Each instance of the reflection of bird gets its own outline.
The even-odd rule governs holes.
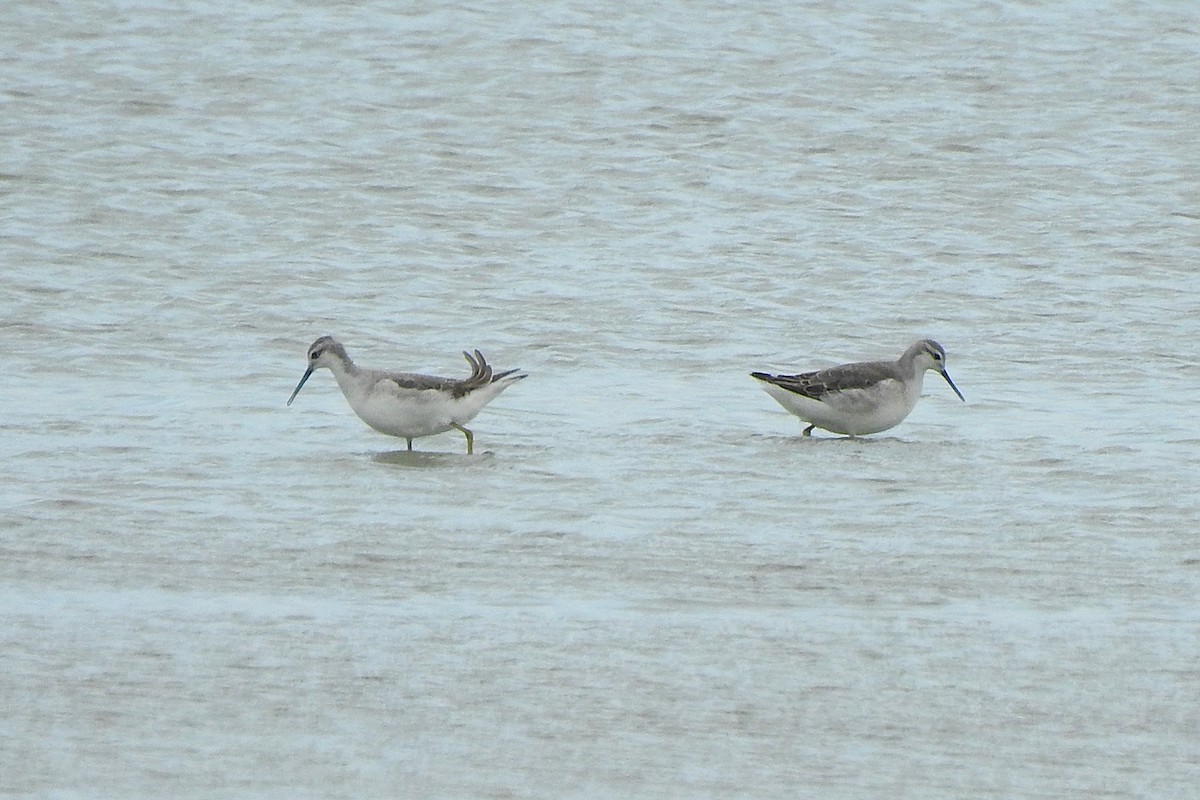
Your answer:
[[[965,400],[946,371],[944,349],[936,341],[925,339],[915,343],[897,360],[850,363],[818,371],[793,375],[774,375],[754,371],[751,376],[762,382],[762,388],[787,410],[810,424],[802,434],[809,437],[814,427],[851,436],[880,432],[898,425],[913,410],[921,393],[926,370],[937,370],[961,399]]]
[[[291,403],[314,371],[324,367],[330,369],[350,406],[360,419],[379,432],[407,439],[407,449],[412,451],[412,439],[457,429],[465,435],[468,455],[473,453],[473,433],[464,426],[506,388],[527,375],[514,369],[495,374],[480,351],[464,354],[473,371],[466,379],[459,379],[359,368],[349,357],[343,345],[331,337],[325,336],[315,341],[308,350],[308,367],[287,403]]]

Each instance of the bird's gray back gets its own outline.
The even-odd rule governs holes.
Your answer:
[[[872,361],[847,364],[811,372],[791,375],[762,376],[761,372],[754,377],[768,380],[772,383],[790,391],[818,400],[832,393],[845,391],[867,389],[887,379],[901,380],[901,376],[895,363],[883,361]]]

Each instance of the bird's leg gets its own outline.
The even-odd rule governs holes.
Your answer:
[[[473,454],[473,435],[471,431],[460,425],[454,422],[450,422],[452,426],[464,434],[466,438],[467,448],[467,454],[469,455]]]
[[[413,449],[413,440],[410,438],[406,438],[407,446],[407,450],[411,452]]]
[[[815,427],[815,424],[811,424],[803,430],[802,436],[806,437],[810,437]]]

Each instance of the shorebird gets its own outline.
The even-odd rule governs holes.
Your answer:
[[[468,455],[473,453],[473,433],[464,426],[506,388],[527,375],[515,369],[495,374],[479,350],[462,353],[471,367],[471,373],[465,380],[409,373],[360,368],[351,360],[342,344],[330,336],[322,336],[308,348],[308,366],[288,401],[288,407],[316,369],[329,368],[352,409],[363,422],[381,433],[406,439],[408,451],[412,450],[413,439],[456,429],[465,435]]]
[[[966,400],[946,372],[944,348],[934,340],[925,339],[915,343],[896,361],[879,361],[850,363],[812,372],[792,375],[774,375],[755,371],[750,375],[762,382],[762,388],[788,411],[810,424],[802,433],[809,437],[815,428],[852,436],[875,433],[892,428],[906,418],[915,406],[922,390],[924,373],[932,369],[942,376],[962,401]]]

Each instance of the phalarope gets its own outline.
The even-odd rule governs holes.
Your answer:
[[[852,436],[875,433],[892,428],[906,418],[915,406],[922,390],[924,374],[928,370],[937,370],[964,403],[964,398],[946,371],[944,349],[936,341],[925,339],[914,343],[896,362],[882,361],[850,363],[814,372],[791,375],[774,375],[754,371],[751,376],[762,382],[762,388],[788,411],[810,424],[802,433],[808,437],[815,428]]]
[[[471,373],[465,380],[361,368],[354,364],[341,343],[328,335],[316,340],[308,350],[308,366],[288,401],[289,406],[315,370],[329,367],[352,409],[361,420],[379,432],[406,439],[407,449],[411,452],[413,439],[456,429],[465,435],[468,455],[473,453],[473,433],[464,426],[506,388],[527,375],[515,369],[495,374],[479,350],[463,353],[471,368]]]

